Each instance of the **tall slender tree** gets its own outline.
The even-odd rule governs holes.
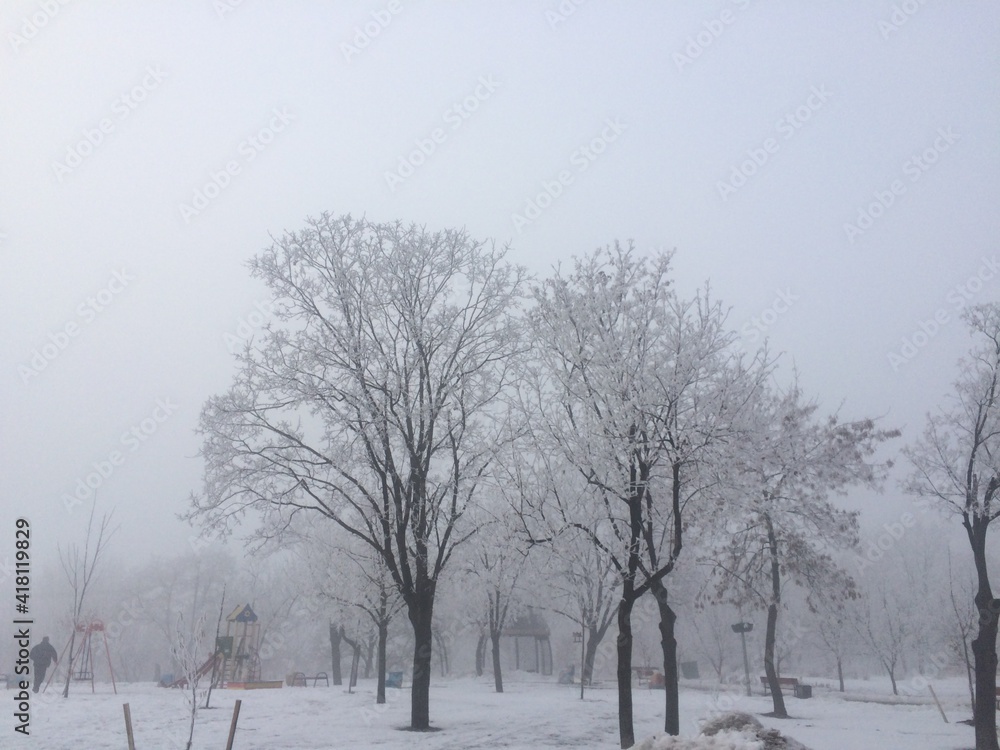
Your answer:
[[[62,694],[64,698],[68,697],[73,673],[74,663],[79,654],[76,651],[76,634],[83,631],[85,627],[83,620],[85,601],[100,562],[104,555],[107,546],[116,529],[111,527],[112,514],[102,514],[94,539],[94,516],[96,508],[96,496],[88,517],[84,544],[82,550],[75,543],[64,552],[61,548],[59,552],[61,565],[69,583],[73,594],[73,604],[71,614],[72,632],[68,648],[67,673]]]
[[[817,420],[818,405],[804,401],[800,389],[794,385],[784,391],[760,392],[751,409],[744,410],[747,438],[730,464],[730,495],[723,494],[726,503],[719,507],[721,544],[716,557],[720,593],[732,591],[738,604],[758,604],[767,610],[764,665],[776,717],[787,717],[775,656],[778,623],[785,581],[789,578],[811,594],[832,598],[855,597],[854,582],[838,565],[828,550],[854,548],[858,541],[857,513],[836,508],[829,496],[854,485],[878,487],[891,464],[875,458],[878,447],[899,432],[881,429],[872,418],[842,423],[836,415]]]
[[[253,273],[267,284],[276,299],[276,320],[238,356],[239,370],[231,389],[206,403],[200,422],[206,466],[204,492],[193,495],[191,517],[223,533],[252,509],[263,519],[258,531],[264,538],[280,534],[297,513],[312,513],[369,545],[383,560],[404,601],[414,635],[411,729],[428,729],[433,610],[438,579],[456,547],[476,532],[463,518],[504,433],[497,423],[498,401],[509,388],[524,344],[516,314],[525,279],[524,271],[504,261],[505,251],[456,231],[429,232],[416,226],[382,224],[325,214],[298,232],[287,233],[249,263]]]
[[[554,452],[585,481],[594,503],[604,511],[596,524],[588,504],[555,495],[564,523],[588,535],[592,543],[610,555],[622,582],[618,609],[618,684],[620,739],[623,749],[634,744],[631,685],[632,611],[640,596],[653,591],[659,610],[665,677],[665,730],[674,735],[680,731],[674,615],[667,601],[665,580],[683,549],[683,509],[702,489],[696,470],[708,449],[731,432],[732,418],[753,388],[729,359],[733,337],[724,329],[725,313],[706,293],[686,301],[673,291],[669,275],[671,255],[663,252],[648,260],[637,256],[633,248],[618,246],[577,259],[567,277],[558,271],[535,290],[536,307],[530,316],[540,359],[528,395],[540,452]]]
[[[904,485],[910,493],[957,517],[965,530],[973,556],[977,583],[974,601],[978,612],[978,630],[972,644],[975,672],[975,733],[977,750],[998,750],[995,700],[997,681],[997,640],[1000,599],[994,597],[987,560],[987,539],[990,526],[1000,515],[1000,387],[1000,304],[972,305],[962,315],[976,341],[970,353],[959,362],[960,374],[946,403],[935,413],[929,414],[923,435],[904,451],[914,470]]]

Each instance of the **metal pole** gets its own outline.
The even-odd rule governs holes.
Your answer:
[[[746,634],[745,630],[741,630],[741,637],[745,672],[746,688],[746,693],[749,698],[752,694],[751,691],[751,687],[748,660],[746,642]]]
[[[581,663],[580,686],[580,699],[584,700],[585,664],[585,650],[586,632],[585,623],[581,621]]]

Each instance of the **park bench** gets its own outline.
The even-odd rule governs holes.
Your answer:
[[[797,678],[785,677],[779,677],[778,682],[781,687],[787,687],[793,690],[798,687],[800,683]],[[766,695],[770,695],[770,686],[766,676],[761,676],[760,679],[763,686],[765,696]]]
[[[638,685],[643,686],[648,685],[650,680],[657,671],[656,668],[649,666],[639,666],[637,667],[632,667],[632,670],[636,676]]]
[[[320,672],[313,676],[308,676],[301,672],[294,672],[287,681],[289,686],[298,686],[307,687],[309,679],[313,681],[313,687],[317,686],[318,680],[323,679],[326,685],[329,686],[329,679],[326,672]]]

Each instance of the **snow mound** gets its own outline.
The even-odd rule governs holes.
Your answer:
[[[765,728],[756,718],[749,714],[741,712],[730,712],[716,717],[705,723],[699,736],[692,738],[684,738],[667,735],[655,735],[636,744],[633,750],[809,750],[805,746],[795,740],[785,737],[777,730]]]
[[[702,735],[692,738],[677,737],[668,735],[654,735],[634,745],[632,750],[765,750],[764,744],[749,734],[743,732],[723,731],[710,737]]]

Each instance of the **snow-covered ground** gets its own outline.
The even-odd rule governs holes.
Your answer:
[[[502,695],[493,692],[491,678],[438,679],[432,684],[431,721],[440,731],[424,733],[401,731],[409,719],[409,690],[390,690],[388,705],[374,705],[374,682],[364,682],[350,695],[344,687],[313,687],[247,691],[215,690],[212,696],[213,709],[199,711],[195,732],[194,749],[224,750],[235,700],[243,700],[234,747],[240,750],[367,748],[441,750],[448,748],[540,748],[613,749],[618,747],[616,693],[612,685],[589,691],[582,702],[577,687],[560,686],[530,675],[511,675]],[[969,717],[968,696],[960,679],[933,683],[951,723],[945,723],[925,690],[919,705],[846,699],[820,687],[812,700],[786,699],[792,719],[782,721],[760,716],[772,707],[767,697],[682,687],[683,734],[696,735],[699,723],[721,710],[744,710],[814,750],[952,750],[973,745],[973,729],[958,722]],[[123,750],[126,745],[122,705],[129,702],[137,749],[171,750],[185,747],[189,715],[183,692],[138,683],[118,685],[118,696],[105,684],[92,696],[89,684],[76,685],[68,701],[53,695],[32,697],[31,737],[16,735],[10,709],[0,734],[0,748],[43,748],[47,750]],[[662,732],[663,692],[637,688],[634,695],[637,740]],[[852,684],[849,699],[886,697],[887,689],[875,682]],[[14,691],[7,691],[10,707]]]

